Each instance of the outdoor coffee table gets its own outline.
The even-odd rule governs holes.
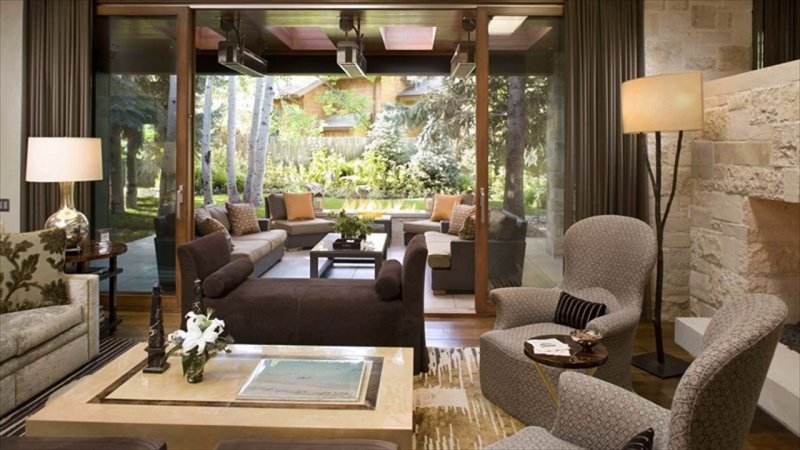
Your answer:
[[[598,368],[608,360],[608,350],[602,343],[598,343],[589,350],[584,349],[568,335],[543,335],[530,338],[528,339],[556,339],[570,346],[570,356],[560,356],[535,353],[532,346],[526,341],[524,347],[524,354],[533,361],[538,374],[556,405],[560,403],[556,388],[550,378],[545,372],[541,365],[549,366],[564,369],[587,369],[586,374],[590,376],[594,376]]]
[[[394,442],[402,448],[411,448],[412,426],[413,348],[233,345],[232,353],[216,356],[207,363],[202,383],[190,384],[182,377],[180,357],[172,357],[171,367],[163,374],[143,374],[142,369],[146,363],[146,343],[141,343],[94,373],[81,379],[50,398],[46,406],[28,419],[25,432],[30,436],[68,437],[73,436],[94,437],[109,436],[158,438],[166,441],[168,449],[213,449],[222,440],[269,438],[307,438],[311,439],[348,438],[376,439]],[[369,383],[363,401],[357,404],[286,404],[236,399],[237,393],[261,359],[266,358],[291,358],[370,359],[372,370],[365,376]]]
[[[380,271],[383,261],[386,257],[387,243],[387,233],[372,233],[363,241],[359,250],[341,249],[333,249],[333,242],[341,236],[336,233],[329,233],[310,250],[310,278],[321,278],[337,263],[360,264],[374,264],[376,279]],[[319,258],[326,258],[321,268],[319,264]]]

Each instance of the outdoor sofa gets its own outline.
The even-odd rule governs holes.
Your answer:
[[[265,198],[266,211],[266,215],[269,219],[270,228],[284,230],[287,234],[285,245],[286,249],[297,248],[311,248],[324,238],[327,234],[332,232],[334,223],[333,221],[321,218],[317,218],[301,220],[288,220],[284,196],[280,194],[271,194]]]
[[[430,231],[447,233],[447,229],[443,229],[443,225],[448,221],[433,220],[430,218],[425,218],[427,219],[416,220],[403,223],[404,243],[406,246],[417,234],[424,234]],[[473,205],[475,199],[474,195],[470,193],[462,194],[460,204],[465,205]]]

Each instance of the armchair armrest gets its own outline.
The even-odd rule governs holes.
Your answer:
[[[489,300],[497,305],[495,325],[494,329],[506,329],[529,324],[553,321],[560,292],[558,289],[549,289],[527,287],[497,288],[490,292]]]
[[[258,224],[261,232],[262,231],[268,231],[271,229],[270,224],[270,219],[258,219]]]
[[[602,380],[590,377],[581,373],[566,371],[559,376],[559,394],[560,402],[552,432],[554,436],[579,446],[598,450],[622,448],[630,438],[648,428],[654,428],[656,442],[666,442],[670,414],[669,410],[663,408],[627,390]]]
[[[442,220],[440,223],[440,231],[441,233],[448,234],[449,231],[450,221],[446,220]]]
[[[620,310],[597,318],[589,322],[585,328],[596,331],[605,337],[610,337],[634,330],[638,326],[641,313],[636,307],[625,307]]]
[[[83,309],[83,319],[87,323],[88,331],[88,352],[90,359],[98,354],[99,350],[99,278],[97,275],[85,274],[70,274],[65,276],[69,298],[71,303],[81,305]]]

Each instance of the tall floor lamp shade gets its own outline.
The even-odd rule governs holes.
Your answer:
[[[59,182],[60,188],[61,208],[47,219],[44,228],[55,227],[64,229],[67,237],[66,246],[68,250],[79,248],[89,232],[89,223],[85,215],[74,208],[73,198],[74,182],[102,180],[102,165],[101,142],[100,138],[36,137],[30,137],[28,141],[26,173],[26,182]]]
[[[622,84],[621,97],[623,132],[626,134],[655,132],[655,174],[645,150],[647,169],[654,195],[654,216],[658,250],[653,320],[656,344],[656,352],[637,356],[631,361],[634,366],[662,378],[667,378],[682,375],[688,366],[687,362],[666,354],[664,350],[661,317],[663,296],[664,263],[663,252],[664,230],[675,194],[682,141],[684,131],[699,130],[703,127],[702,73],[698,72],[653,76],[629,80]],[[669,197],[662,211],[662,149],[661,132],[676,132],[678,136]]]

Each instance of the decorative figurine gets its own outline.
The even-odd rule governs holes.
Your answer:
[[[166,347],[164,330],[161,291],[160,284],[155,284],[152,290],[151,303],[151,310],[147,352],[148,356],[147,365],[143,370],[144,373],[162,373],[166,371],[170,365],[166,360]]]

